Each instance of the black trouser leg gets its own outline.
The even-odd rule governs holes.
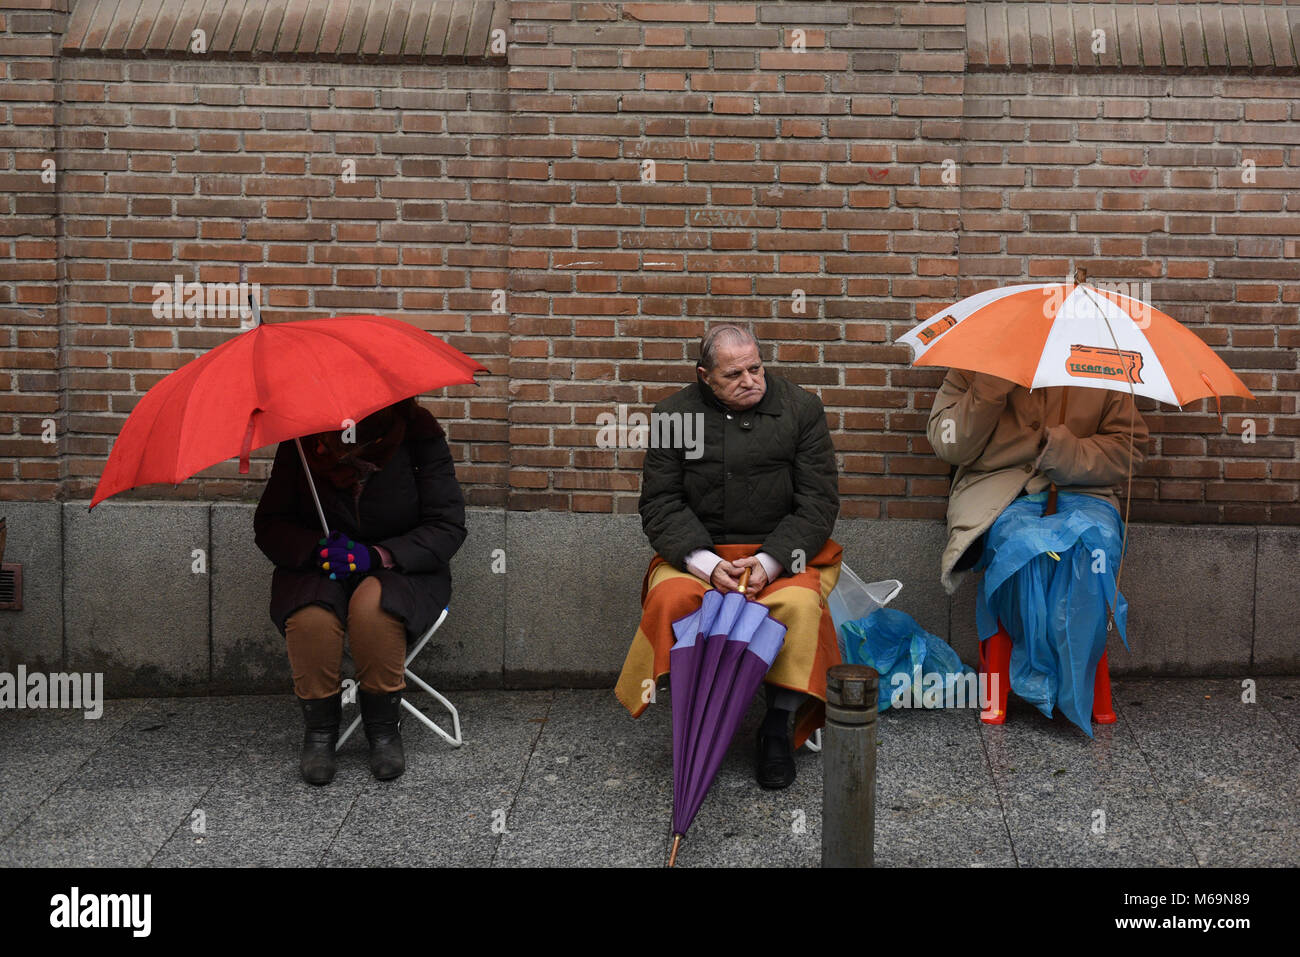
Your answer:
[[[765,684],[764,686],[767,709],[763,724],[763,734],[789,737],[791,729],[792,719],[805,697],[802,693]]]
[[[791,738],[791,727],[794,714],[802,700],[803,695],[797,692],[764,684],[767,711],[757,737],[755,770],[757,782],[766,789],[784,789],[794,782],[795,768]]]

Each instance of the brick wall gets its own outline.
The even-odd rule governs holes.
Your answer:
[[[0,127],[0,499],[50,500],[60,492],[62,440],[55,444],[41,442],[42,422],[62,416],[60,369],[62,278],[59,267],[60,222],[55,184],[42,181],[43,163],[56,158],[59,72],[58,39],[66,19],[66,2],[6,2],[0,6],[0,108],[5,112]]]
[[[473,503],[502,502],[506,480],[506,316],[491,313],[491,291],[506,286],[507,222],[504,181],[506,113],[504,62],[366,63],[223,55],[86,56],[65,53],[58,61],[60,99],[57,125],[43,112],[44,126],[27,130],[37,84],[17,80],[55,60],[12,59],[1,96],[8,108],[4,202],[24,218],[6,218],[6,259],[22,261],[0,284],[5,309],[0,334],[11,336],[0,363],[14,387],[1,410],[22,437],[0,439],[0,498],[88,498],[123,419],[140,395],[170,371],[238,332],[238,317],[160,320],[152,314],[155,282],[258,282],[266,321],[363,312],[389,313],[426,328],[477,358],[492,371],[477,389],[456,389],[426,403],[448,426]],[[229,461],[176,489],[154,485],[135,498],[215,498],[254,495],[269,466],[269,448],[247,482]],[[29,52],[16,26],[30,14],[11,13],[6,55]],[[55,294],[50,238],[61,227],[62,293]],[[57,158],[58,184],[41,186],[37,166],[47,155]],[[59,421],[57,445],[41,442],[42,422],[52,413]],[[64,318],[62,354],[56,356],[59,311]],[[57,376],[63,376],[65,403],[58,407]],[[355,181],[343,177],[346,161],[355,163]],[[101,40],[115,32],[96,20]]]
[[[911,369],[895,337],[956,298],[995,284],[1063,278],[1082,264],[1094,281],[1145,281],[1155,304],[1198,331],[1249,384],[1259,403],[1225,400],[1222,426],[1209,402],[1178,411],[1142,404],[1153,430],[1150,460],[1135,483],[1135,519],[1298,524],[1297,279],[1300,84],[1279,40],[1300,11],[1263,9],[1237,29],[1217,5],[1181,5],[1172,29],[1165,10],[1139,11],[1135,60],[1077,57],[1111,5],[931,2],[782,4],[513,2],[506,58],[320,56],[57,53],[64,15],[1,3],[0,152],[0,377],[0,499],[87,498],[126,411],[160,375],[233,334],[237,321],[155,320],[150,287],[173,278],[261,282],[267,320],[378,310],[421,324],[480,359],[493,374],[425,403],[447,423],[473,503],[592,512],[635,511],[641,453],[596,448],[596,417],[622,403],[641,410],[690,379],[694,342],[712,319],[752,321],[773,368],[822,394],[836,436],[846,517],[941,518],[948,469],[931,454],[922,429],[941,372]],[[176,490],[152,486],[134,497],[255,497],[266,457],[244,484],[229,461]],[[1222,66],[1171,66],[1175,41],[1194,32],[1228,20]],[[58,184],[40,184],[40,157],[58,156]],[[40,442],[43,420],[58,419],[58,442]],[[508,312],[492,311],[496,289],[508,290]],[[356,160],[356,183],[339,178],[346,159]]]
[[[961,127],[962,4],[608,4],[516,3],[510,68],[513,110],[535,118],[536,136],[522,146],[538,209],[512,231],[515,290],[512,376],[521,381],[511,411],[513,501],[523,506],[633,511],[639,487],[639,453],[583,450],[596,416],[618,401],[647,406],[692,378],[695,344],[709,320],[751,321],[775,370],[821,393],[841,455],[845,516],[906,517],[942,515],[948,468],[931,454],[920,432],[938,374],[905,369],[906,352],[888,344],[912,320],[932,312],[955,286],[959,189],[935,190],[937,163],[956,152]],[[644,161],[654,161],[654,182],[642,182]]]
[[[1297,398],[1300,382],[1297,372],[1300,216],[1300,128],[1291,112],[1300,107],[1300,85],[1293,79],[1225,75],[1141,76],[980,73],[967,76],[964,103],[963,230],[957,295],[1020,279],[1043,281],[1067,275],[1072,263],[1084,263],[1091,278],[1140,283],[1158,307],[1196,331],[1243,379],[1259,401],[1224,400],[1222,425],[1211,400],[1194,403],[1182,411],[1145,401],[1139,405],[1153,433],[1149,460],[1134,484],[1134,515],[1169,522],[1300,523]]]

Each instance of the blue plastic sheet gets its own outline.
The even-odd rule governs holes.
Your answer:
[[[969,700],[966,688],[956,688],[963,676],[973,673],[946,642],[925,630],[909,615],[896,609],[880,608],[864,618],[844,623],[841,628],[842,653],[845,663],[867,665],[879,673],[878,711],[885,711],[894,703],[910,707],[941,707],[955,701],[974,707],[978,702]]]
[[[996,633],[1000,619],[1013,639],[1010,667],[1011,690],[1050,717],[1055,706],[1091,737],[1091,714],[1096,666],[1105,650],[1109,602],[1113,600],[1122,545],[1122,523],[1117,509],[1105,500],[1086,494],[1058,492],[1057,513],[1043,517],[1046,492],[1013,500],[987,532],[983,554],[974,569],[984,572],[976,596],[977,629],[981,641]],[[1126,647],[1127,601],[1120,595],[1113,620]]]

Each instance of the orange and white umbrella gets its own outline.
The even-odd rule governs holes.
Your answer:
[[[914,349],[913,365],[950,367],[991,374],[1032,389],[1056,386],[1069,386],[1127,391],[1180,407],[1195,399],[1232,395],[1254,399],[1249,389],[1200,338],[1169,316],[1139,298],[1081,283],[1046,283],[1009,286],[974,294],[947,308],[898,338]]]

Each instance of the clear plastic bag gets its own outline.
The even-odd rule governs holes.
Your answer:
[[[862,620],[878,609],[888,604],[901,591],[902,583],[897,580],[883,580],[868,584],[863,582],[846,563],[842,563],[838,583],[827,598],[827,604],[834,623],[842,657],[847,661],[843,627],[845,623]]]

